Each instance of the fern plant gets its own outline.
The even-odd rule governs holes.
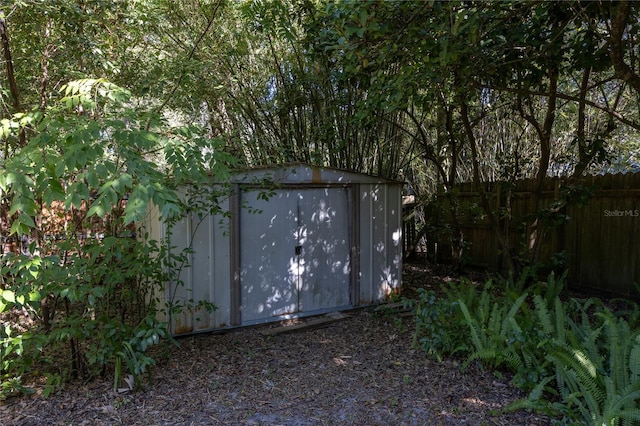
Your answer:
[[[633,338],[625,320],[606,319],[604,328],[606,339],[605,353],[601,356],[594,357],[579,349],[568,345],[559,345],[549,353],[549,359],[556,365],[556,376],[559,386],[560,395],[567,404],[567,410],[583,422],[596,425],[611,425],[628,424],[623,421],[640,421],[640,335]],[[597,330],[593,334],[599,334]]]
[[[547,375],[531,393],[527,399],[511,405],[509,409],[532,408],[561,415],[570,423],[614,426],[618,425],[635,424],[640,420],[640,335],[631,329],[624,319],[615,317],[611,312],[598,306],[599,310],[595,316],[587,315],[587,308],[593,305],[588,300],[584,305],[579,321],[572,320],[564,314],[560,300],[556,298],[554,315],[550,313],[541,299],[536,299],[536,312],[545,334],[539,345],[548,351],[546,358],[552,368]],[[544,401],[545,390],[550,395],[557,396],[560,402]],[[549,387],[555,381],[555,389]]]
[[[564,289],[568,273],[568,269],[558,278],[556,278],[555,273],[552,272],[548,277],[546,282],[538,283],[539,290],[538,288],[539,293],[544,299],[547,304],[550,308],[555,302],[563,291]]]
[[[528,294],[523,294],[510,306],[496,302],[490,304],[490,295],[486,289],[481,295],[477,309],[472,314],[464,300],[458,300],[459,305],[469,329],[471,340],[475,349],[465,362],[465,366],[475,360],[480,360],[488,366],[494,368],[506,366],[514,371],[520,367],[521,361],[518,351],[523,341],[523,333],[516,319],[516,315],[523,304]]]

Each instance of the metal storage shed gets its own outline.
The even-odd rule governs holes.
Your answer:
[[[190,266],[181,271],[180,278],[184,285],[169,283],[162,297],[166,300],[202,300],[214,304],[217,308],[212,314],[202,310],[184,310],[170,319],[170,331],[176,335],[268,322],[299,316],[313,315],[365,305],[384,300],[390,293],[398,291],[401,285],[402,251],[401,182],[336,169],[298,164],[240,171],[232,176],[232,195],[222,202],[222,210],[229,213],[202,218],[189,215],[180,220],[169,233],[166,225],[158,220],[158,211],[151,211],[146,225],[150,238],[165,242],[179,250],[192,247]]]

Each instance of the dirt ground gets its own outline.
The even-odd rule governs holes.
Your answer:
[[[63,391],[46,399],[39,394],[7,400],[0,405],[0,424],[7,425],[318,425],[542,425],[551,423],[547,418],[525,411],[505,413],[500,410],[523,395],[508,384],[508,378],[499,378],[472,365],[462,372],[459,360],[447,360],[440,362],[428,359],[422,350],[412,348],[412,320],[367,309],[346,312],[346,318],[323,327],[267,337],[261,332],[281,324],[235,330],[224,334],[206,334],[179,339],[179,347],[166,347],[158,355],[151,382],[145,381],[142,390],[124,393],[114,392],[110,378],[67,384]],[[409,265],[405,270],[405,285],[410,289],[416,285],[433,286],[448,278],[427,268]]]

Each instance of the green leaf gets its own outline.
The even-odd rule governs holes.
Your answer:
[[[15,303],[16,299],[15,298],[15,294],[13,291],[9,290],[3,290],[1,294],[3,300],[4,300],[11,303]]]
[[[180,214],[180,208],[178,204],[167,202],[162,205],[161,209],[160,216],[162,220],[166,220],[174,217],[179,214]]]
[[[81,149],[76,152],[75,158],[77,167],[79,169],[80,169],[84,168],[87,163],[87,155],[85,151],[86,150]]]
[[[57,178],[61,177],[64,173],[66,168],[66,166],[65,162],[61,159],[60,159],[56,162],[55,166],[54,171],[55,169],[55,177]]]
[[[96,188],[99,186],[99,180],[98,176],[94,170],[88,170],[85,176],[86,181],[89,187]]]
[[[87,185],[81,181],[77,181],[69,185],[66,195],[65,204],[65,208],[69,208],[72,206],[78,208],[82,207],[82,202],[89,199],[89,189]]]
[[[140,220],[146,213],[148,205],[149,199],[148,189],[142,185],[136,185],[130,195],[124,212],[125,214],[125,223],[131,223]]]
[[[29,292],[28,295],[30,301],[40,301],[42,298],[42,296],[40,292],[36,290]]]
[[[19,217],[18,218],[21,223],[30,228],[35,228],[36,226],[34,221],[32,217],[29,215],[25,213],[20,213]]]
[[[46,205],[51,205],[55,201],[61,201],[65,199],[65,195],[64,189],[60,181],[56,179],[48,179],[48,184],[43,193],[43,200]]]
[[[10,229],[10,235],[21,235],[28,234],[30,230],[29,227],[24,224],[18,219],[14,221]]]
[[[82,204],[82,200],[78,193],[74,192],[70,190],[67,195],[66,199],[65,200],[65,208],[68,209],[72,206],[76,207],[80,207]]]
[[[8,172],[6,175],[5,181],[7,186],[11,185],[18,182],[20,183],[24,183],[24,176],[20,174],[13,172]]]
[[[109,171],[105,165],[100,163],[95,166],[95,172],[96,176],[100,179],[105,179],[108,175]]]
[[[87,217],[91,217],[95,215],[96,215],[101,218],[104,218],[107,212],[105,208],[103,206],[101,201],[104,199],[100,199],[95,202],[94,202],[89,209],[87,213]]]

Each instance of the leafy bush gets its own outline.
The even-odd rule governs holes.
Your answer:
[[[412,345],[419,346],[431,357],[441,360],[446,356],[468,351],[464,344],[461,334],[465,332],[464,325],[461,321],[456,302],[444,299],[439,299],[433,291],[419,289],[418,299],[404,302],[412,308],[415,322],[414,340]]]
[[[155,204],[162,218],[170,223],[180,217],[191,197],[213,179],[227,177],[230,158],[219,150],[220,142],[201,137],[198,128],[171,128],[155,117],[130,110],[128,91],[103,80],[81,80],[65,85],[60,103],[44,112],[18,115],[2,122],[4,137],[10,137],[21,129],[29,133],[28,143],[1,161],[4,170],[0,176],[0,199],[10,221],[9,231],[14,250],[0,254],[0,392],[5,396],[24,389],[20,378],[30,372],[37,361],[41,373],[49,377],[49,392],[70,376],[91,377],[115,368],[115,387],[130,375],[130,386],[140,385],[139,377],[154,363],[147,353],[149,347],[168,337],[167,324],[156,320],[160,308],[157,297],[168,280],[179,284],[179,269],[166,267],[176,263],[186,266],[184,253],[169,253],[164,242],[150,241],[134,225],[144,218],[150,204]],[[199,201],[188,207],[204,217],[217,209],[216,196],[199,196]],[[186,197],[179,189],[181,185],[191,185]]]

